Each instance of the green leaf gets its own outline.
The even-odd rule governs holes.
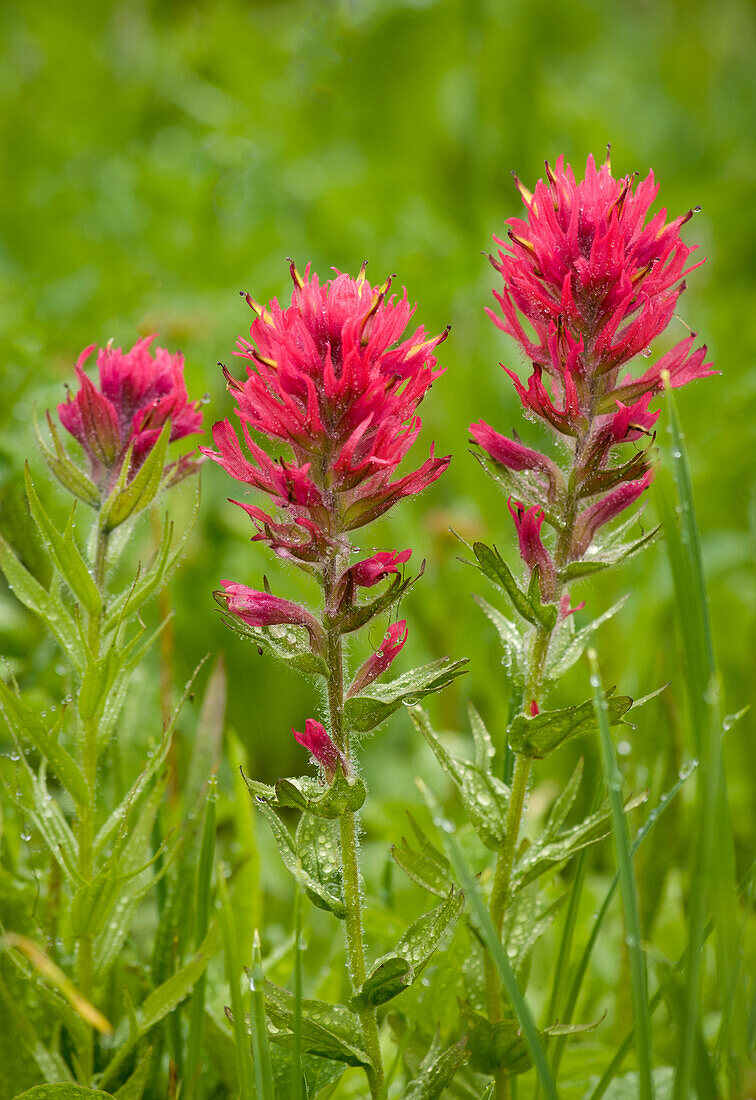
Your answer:
[[[596,651],[592,648],[588,653],[594,697],[593,702],[597,732],[601,746],[605,780],[610,804],[621,894],[622,898],[631,978],[633,1011],[636,1024],[636,1047],[639,1071],[639,1100],[653,1100],[652,1067],[652,1046],[648,997],[646,961],[641,942],[641,933],[636,884],[632,863],[631,847],[622,801],[622,778],[618,765],[610,730],[610,702],[601,682]]]
[[[72,462],[59,438],[56,427],[48,410],[46,416],[49,430],[55,449],[53,454],[43,440],[35,414],[33,418],[35,431],[40,449],[49,468],[58,481],[71,493],[93,508],[97,508],[100,501],[99,491],[90,478]]]
[[[459,675],[463,674],[467,659],[454,661],[447,657],[410,671],[386,684],[374,682],[358,696],[346,700],[344,707],[344,719],[349,729],[361,733],[368,732],[383,722],[403,704],[411,706],[427,695],[441,690]]]
[[[74,869],[78,863],[78,844],[58,804],[48,793],[43,765],[38,776],[34,774],[22,752],[20,756],[21,765],[16,771],[16,790],[6,786],[9,796],[33,822],[45,841],[50,851],[70,881],[74,880]]]
[[[218,927],[213,923],[200,948],[190,961],[178,970],[148,996],[136,1013],[137,1027],[121,1046],[103,1073],[100,1082],[103,1086],[116,1077],[124,1061],[129,1058],[139,1041],[161,1020],[188,996],[198,979],[204,972],[215,949],[218,936]]]
[[[78,765],[53,734],[49,733],[43,721],[0,679],[0,711],[17,738],[27,738],[48,763],[62,784],[78,805],[84,805],[88,803],[89,796],[85,778]]]
[[[411,707],[410,716],[414,724],[430,746],[440,765],[454,782],[471,824],[485,845],[493,851],[499,851],[506,833],[506,819],[510,796],[510,788],[488,770],[484,771],[467,761],[452,757],[447,751],[431,726],[426,713],[419,707]]]
[[[542,626],[549,630],[553,629],[557,619],[557,607],[551,604],[543,605],[539,599],[537,575],[535,585],[532,580],[527,594],[522,591],[514,577],[510,568],[502,558],[496,547],[492,548],[481,542],[475,542],[472,548],[481,571],[500,589],[506,592],[515,610],[527,621],[536,626]]]
[[[362,1047],[362,1033],[358,1015],[342,1005],[334,1005],[316,1000],[302,999],[301,1043],[303,1051],[334,1061],[342,1062],[348,1065],[369,1067],[371,1063],[368,1056]],[[293,1046],[294,998],[290,992],[266,980],[265,985],[265,998],[267,1013],[273,1028],[269,1034],[272,1041],[289,1049]]]
[[[351,1003],[358,1011],[370,1006],[379,1006],[396,996],[417,980],[440,943],[455,923],[463,909],[464,901],[462,893],[452,890],[441,904],[412,923],[393,949],[375,963],[361,989],[354,994]]]
[[[199,799],[204,796],[209,776],[215,774],[220,766],[226,709],[227,681],[223,656],[219,655],[210,672],[197,721],[197,725],[185,783],[183,785],[183,795],[186,805],[193,808]]]
[[[159,491],[164,471],[172,423],[167,419],[157,440],[131,482],[127,484],[127,478],[131,462],[133,444],[129,448],[124,458],[120,475],[113,489],[100,510],[100,528],[107,533],[119,526],[135,512],[143,510],[150,505]]]
[[[294,668],[303,673],[327,677],[328,673],[327,665],[322,657],[312,652],[310,636],[306,628],[288,625],[280,625],[263,628],[252,627],[221,609],[221,617],[226,626],[240,636],[256,645],[260,653],[266,652],[275,657],[288,663]]]
[[[550,681],[558,681],[577,661],[583,653],[590,637],[598,628],[613,617],[622,608],[629,598],[627,594],[605,612],[579,631],[575,631],[574,616],[569,616],[560,623],[552,638],[547,659],[546,676]]]
[[[535,839],[520,855],[515,862],[512,878],[512,891],[519,890],[559,864],[569,859],[582,849],[603,839],[611,833],[608,810],[602,810],[590,815],[574,826],[553,836],[545,832]],[[645,802],[646,796],[645,792],[626,800],[624,808],[625,814]]]
[[[447,859],[428,839],[409,811],[405,811],[416,839],[418,847],[412,848],[406,838],[402,836],[401,847],[392,846],[389,853],[410,878],[431,893],[443,898],[447,896],[452,885],[451,869]]]
[[[153,1048],[149,1045],[142,1053],[138,1060],[135,1068],[127,1080],[118,1090],[115,1095],[116,1100],[142,1100],[146,1085],[152,1061]]]
[[[439,1054],[436,1042],[419,1067],[418,1073],[404,1093],[404,1100],[438,1100],[446,1088],[451,1084],[458,1069],[467,1059],[467,1036],[463,1038]]]
[[[503,985],[511,1002],[523,1033],[523,1037],[548,1100],[558,1100],[555,1083],[549,1070],[541,1040],[532,1015],[489,914],[475,878],[467,862],[454,832],[454,826],[445,818],[435,797],[424,784],[418,783],[445,844],[450,862],[472,912],[481,937],[497,968]]]
[[[331,785],[325,785],[322,781],[306,777],[277,779],[274,787],[243,777],[252,796],[267,802],[272,808],[296,808],[323,818],[338,818],[346,812],[357,812],[364,803],[367,794],[364,782],[357,776],[345,777],[339,768]]]
[[[492,1025],[485,1017],[475,1011],[467,1004],[463,1002],[460,1007],[468,1034],[468,1042],[471,1068],[480,1074],[493,1075],[498,1068],[506,1069],[508,1076],[520,1075],[531,1068],[531,1060],[519,1026],[514,1018],[508,1017]]]
[[[281,857],[286,868],[305,889],[312,902],[319,907],[333,912],[340,920],[346,917],[346,909],[341,892],[340,869],[335,846],[326,861],[317,850],[301,852],[299,846],[300,837],[308,841],[303,825],[308,819],[304,815],[300,827],[302,835],[298,829],[296,845],[289,832],[268,803],[257,798],[256,805],[269,824]],[[322,819],[313,819],[325,830],[329,823]],[[327,876],[322,882],[317,876],[321,872]],[[329,843],[333,846],[333,839],[329,836]]]
[[[552,711],[545,710],[534,716],[518,714],[511,724],[508,733],[509,744],[514,751],[529,757],[539,759],[546,757],[560,745],[572,737],[597,731],[597,721],[592,700],[588,700],[580,705]],[[618,725],[632,705],[632,699],[626,696],[614,696],[607,693],[606,697],[608,718],[611,725]]]
[[[76,503],[72,507],[65,533],[61,535],[52,521],[45,511],[33,485],[28,461],[24,471],[26,493],[32,515],[36,523],[48,551],[74,594],[90,615],[99,615],[102,605],[102,598],[77,545],[73,537]]]
[[[19,560],[5,539],[0,534],[0,566],[11,589],[22,604],[39,616],[56,639],[76,670],[81,674],[85,664],[84,652],[79,635],[73,620],[61,602],[38,582]]]
[[[661,529],[659,525],[632,542],[621,544],[611,548],[604,546],[590,547],[588,551],[594,550],[596,557],[591,556],[579,561],[570,562],[560,572],[560,578],[566,583],[594,575],[636,555],[656,541],[660,535]]]
[[[82,721],[88,721],[98,716],[123,663],[125,653],[117,647],[115,639],[102,656],[97,658],[89,653],[78,696],[78,710]]]
[[[494,625],[499,635],[504,651],[504,663],[508,677],[513,682],[522,683],[526,657],[526,647],[525,640],[515,625],[505,616],[481,597],[474,594],[473,599]]]
[[[19,1095],[15,1100],[85,1100],[100,1097],[109,1097],[113,1100],[112,1094],[70,1083],[37,1085]]]

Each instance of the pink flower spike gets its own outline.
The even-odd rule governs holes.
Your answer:
[[[354,585],[361,587],[372,587],[389,575],[398,573],[400,565],[408,561],[412,553],[412,549],[407,549],[401,552],[391,551],[380,551],[371,557],[358,562],[347,571]]]
[[[309,751],[312,756],[324,769],[327,781],[332,784],[339,764],[345,777],[350,771],[345,757],[333,742],[321,723],[312,719],[306,719],[304,734],[292,728],[292,732],[297,742]]]
[[[514,471],[534,470],[544,475],[548,483],[548,499],[553,502],[557,488],[563,481],[561,473],[555,463],[546,456],[498,433],[482,420],[470,425],[470,432],[474,439],[490,457],[494,461]]]
[[[189,402],[183,377],[184,365],[183,356],[158,347],[153,355],[148,348],[155,337],[139,340],[127,353],[110,345],[98,349],[97,358],[100,383],[99,389],[84,372],[84,364],[97,345],[91,345],[80,354],[76,367],[81,389],[74,395],[69,394],[66,401],[58,405],[58,413],[62,424],[81,444],[89,458],[92,478],[102,491],[109,491],[117,477],[128,446],[133,446],[129,480],[134,476],[155,444],[166,421],[171,420],[171,442],[202,431],[202,415],[198,402]]]
[[[324,640],[321,626],[311,613],[301,606],[295,603],[268,593],[255,590],[243,584],[222,580],[225,591],[222,595],[226,601],[229,612],[250,627],[259,628],[281,625],[304,627],[309,631],[313,652],[323,652]]]
[[[406,642],[408,635],[408,630],[405,620],[400,620],[389,627],[380,647],[362,666],[355,677],[347,693],[347,699],[357,694],[387,670]]]
[[[571,558],[576,561],[582,557],[593,540],[598,529],[610,521],[635,502],[650,485],[655,472],[651,468],[639,480],[622,483],[601,499],[586,509],[577,517],[571,550]]]
[[[549,601],[554,594],[555,578],[554,565],[550,555],[541,541],[540,533],[544,520],[544,513],[536,504],[527,509],[522,503],[509,499],[508,504],[517,532],[521,556],[531,572],[538,565],[542,600]]]

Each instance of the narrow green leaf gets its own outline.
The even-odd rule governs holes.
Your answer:
[[[167,419],[157,440],[141,466],[130,482],[126,483],[131,460],[131,446],[124,459],[121,474],[115,486],[100,510],[100,527],[107,532],[114,530],[134,513],[148,507],[158,493],[163,476],[172,423]]]
[[[506,821],[510,795],[510,789],[488,770],[483,772],[467,761],[452,757],[447,751],[431,726],[426,713],[418,706],[408,708],[411,720],[430,746],[440,765],[455,783],[469,820],[485,845],[493,851],[499,851],[506,833]]]
[[[439,832],[442,837],[459,883],[471,908],[475,923],[497,968],[522,1030],[524,1039],[540,1081],[549,1100],[558,1100],[556,1087],[550,1073],[543,1048],[529,1008],[524,998],[487,910],[474,876],[468,865],[456,836],[453,824],[445,818],[440,806],[435,797],[425,785],[418,781]]]
[[[516,627],[510,620],[480,596],[473,595],[473,599],[496,628],[504,651],[504,663],[509,679],[520,686],[523,682],[526,653],[526,645],[525,640]]]
[[[76,504],[72,508],[65,534],[62,536],[44,509],[33,485],[29,465],[27,461],[24,472],[26,493],[31,512],[46,546],[61,573],[74,594],[90,615],[99,615],[102,605],[102,598],[77,545],[73,537],[73,528]]]
[[[93,508],[98,507],[100,499],[99,491],[90,478],[72,462],[60,439],[49,411],[45,414],[55,449],[53,453],[45,443],[40,432],[35,411],[33,419],[37,441],[42,454],[50,470],[59,482],[71,493]]]
[[[346,910],[339,886],[332,877],[325,881],[321,881],[315,876],[320,869],[318,856],[315,851],[305,854],[308,866],[304,864],[301,854],[288,831],[272,809],[263,801],[257,799],[256,804],[259,811],[264,816],[270,827],[283,862],[287,869],[306,890],[313,903],[332,912],[340,919],[345,919]],[[329,823],[321,821],[324,826]],[[311,873],[310,866],[315,873]]]
[[[719,987],[732,1004],[732,1011],[723,1013],[718,1045],[733,1049],[736,1061],[745,1062],[747,1055],[746,1025],[747,1007],[742,979],[738,979],[741,952],[733,836],[722,750],[722,726],[719,683],[714,650],[700,536],[685,443],[674,394],[668,385],[666,395],[672,467],[677,493],[677,510],[671,503],[660,478],[660,496],[667,545],[671,563],[686,666],[686,684],[695,752],[703,767],[697,781],[697,839],[691,872],[688,917],[689,956],[686,977],[685,1008],[676,1068],[674,1100],[687,1100],[692,1081],[696,1033],[700,1025],[700,1006],[703,971],[703,932],[708,904],[715,915],[715,947]],[[733,1076],[731,1090],[739,1087]]]
[[[39,616],[57,640],[73,666],[80,674],[84,669],[85,659],[80,637],[72,618],[61,602],[56,600],[52,593],[47,591],[22,564],[4,538],[0,534],[0,566],[11,589],[22,604]]]
[[[18,1095],[16,1100],[88,1100],[95,1100],[95,1098],[109,1098],[113,1100],[112,1094],[70,1083],[60,1084],[55,1083],[36,1086]]]
[[[381,724],[403,704],[411,706],[426,695],[440,691],[458,676],[463,674],[467,659],[454,661],[446,657],[406,673],[394,680],[383,684],[374,682],[357,696],[347,699],[344,706],[344,721],[350,729],[360,733],[367,732]]]
[[[386,954],[375,963],[362,987],[352,997],[352,1005],[359,1010],[372,1006],[379,1006],[396,996],[415,982],[427,965],[438,946],[456,922],[464,906],[464,899],[461,893],[452,889],[446,899],[438,906],[412,923],[397,943],[394,949]]]
[[[407,839],[403,836],[400,847],[392,846],[390,851],[393,858],[409,877],[429,892],[443,898],[447,896],[452,885],[451,869],[447,860],[437,848],[431,843],[410,813],[405,811],[416,838],[417,848],[411,847]]]
[[[104,1086],[117,1077],[122,1064],[129,1058],[139,1041],[161,1020],[188,996],[197,981],[204,972],[215,949],[218,936],[218,926],[213,924],[199,949],[191,960],[173,974],[147,997],[136,1015],[138,1027],[121,1046],[102,1074],[100,1084]]]
[[[652,1069],[652,1051],[646,968],[642,946],[636,887],[632,864],[632,856],[622,800],[622,777],[618,766],[610,729],[610,703],[603,688],[595,649],[589,649],[588,656],[591,672],[591,683],[594,690],[594,705],[604,764],[605,779],[611,811],[626,929],[626,942],[629,954],[636,1028],[636,1044],[639,1072],[639,1100],[653,1100]]]
[[[478,563],[479,567],[486,577],[507,594],[515,610],[527,621],[533,625],[539,625],[538,615],[529,598],[520,588],[510,568],[502,558],[496,547],[491,548],[481,542],[475,542],[472,548]]]
[[[152,1062],[153,1048],[148,1045],[140,1056],[133,1071],[125,1083],[115,1093],[116,1100],[142,1100],[147,1083],[148,1077]]]
[[[79,766],[59,742],[55,736],[50,734],[43,722],[23,701],[13,690],[0,679],[0,711],[8,724],[18,738],[27,738],[47,762],[65,788],[79,806],[88,804],[89,795],[86,782]]]
[[[514,751],[532,758],[544,758],[567,740],[575,736],[597,732],[597,722],[592,701],[588,700],[581,705],[552,711],[544,710],[533,716],[522,714],[516,716],[509,728],[508,741]],[[605,700],[607,718],[611,725],[618,725],[632,705],[632,699],[626,696],[615,696],[608,693]]]
[[[211,669],[198,717],[197,724],[186,780],[183,786],[183,795],[188,806],[193,807],[203,793],[207,784],[208,776],[216,773],[220,764],[222,743],[225,720],[227,689],[225,666],[223,656],[219,655]]]
[[[195,945],[198,949],[208,932],[210,916],[212,873],[215,847],[217,790],[217,779],[212,775],[207,786],[199,861],[197,871],[195,893]],[[189,1031],[183,1081],[180,1094],[181,1100],[188,1100],[195,1094],[201,1062],[206,989],[206,973],[203,972],[198,978],[193,991],[190,1016]]]
[[[241,990],[244,974],[239,954],[237,929],[233,909],[229,895],[223,867],[219,867],[217,881],[220,904],[219,921],[223,943],[226,967],[226,975],[230,993],[235,1042],[235,1052],[240,1090],[239,1100],[255,1100],[252,1062],[245,1024],[244,1000]]]
[[[464,1037],[453,1045],[431,1059],[426,1057],[421,1064],[417,1075],[410,1084],[404,1095],[404,1100],[438,1100],[452,1082],[457,1071],[467,1059],[467,1037]]]
[[[252,1045],[257,1093],[258,1100],[275,1100],[275,1094],[266,1021],[265,992],[270,983],[266,982],[264,975],[259,935],[256,928],[254,935],[250,975],[250,987],[252,995]]]
[[[334,1005],[315,1000],[303,999],[301,1004],[302,1016],[302,1034],[301,1039],[303,1051],[354,1066],[370,1067],[370,1061],[362,1046],[362,1034],[358,1015],[341,1005]],[[291,1050],[293,1045],[294,999],[290,992],[269,982],[264,982],[265,1001],[268,1017],[277,1030],[270,1036],[274,1042]]]

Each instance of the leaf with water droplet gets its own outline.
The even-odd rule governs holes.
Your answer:
[[[490,765],[484,772],[468,761],[453,757],[448,752],[431,726],[426,713],[419,707],[410,708],[411,720],[430,746],[440,765],[455,783],[469,820],[485,845],[495,852],[499,850],[506,834],[506,819],[510,795],[509,787],[491,773]]]
[[[301,999],[301,1051],[353,1066],[370,1067],[370,1060],[363,1048],[362,1034],[359,1017],[347,1007],[310,999]],[[290,1050],[294,1043],[294,1024],[295,1010],[293,994],[267,980],[264,986],[267,1015],[271,1025],[270,1040]]]
[[[346,700],[344,707],[344,720],[350,729],[360,733],[368,732],[386,720],[404,704],[410,707],[427,695],[441,690],[463,673],[468,662],[466,658],[454,661],[447,657],[412,670],[387,683],[374,682],[358,695]]]
[[[416,981],[427,965],[436,949],[452,928],[462,911],[464,903],[463,895],[452,888],[445,900],[439,905],[413,922],[400,939],[393,950],[377,960],[360,990],[355,993],[351,1001],[352,1006],[360,1010],[370,1006],[379,1006],[392,999]]]
[[[572,737],[598,731],[593,701],[589,700],[580,705],[556,710],[544,710],[534,716],[523,714],[517,715],[511,724],[508,732],[509,744],[514,751],[529,757],[539,759],[547,756],[564,742]],[[632,705],[632,698],[625,696],[617,696],[607,692],[605,697],[610,725],[618,725]]]
[[[453,882],[453,878],[448,860],[428,839],[424,832],[409,811],[405,811],[416,839],[417,847],[412,847],[407,839],[403,837],[399,846],[393,845],[390,850],[392,857],[410,878],[429,892],[443,898],[447,897]]]

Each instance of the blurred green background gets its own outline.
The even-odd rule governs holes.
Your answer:
[[[605,0],[308,0],[56,4],[33,0],[1,7],[0,319],[3,399],[0,405],[0,526],[34,559],[18,490],[25,456],[42,475],[30,422],[31,410],[60,402],[81,347],[112,338],[125,347],[146,331],[186,353],[189,392],[207,396],[207,425],[232,411],[217,361],[234,366],[234,341],[252,319],[238,292],[247,289],[260,299],[289,294],[287,255],[324,273],[332,266],[355,272],[365,258],[374,283],[395,271],[429,330],[453,324],[441,357],[447,372],[426,400],[417,465],[432,441],[455,458],[446,477],[420,498],[398,508],[364,545],[410,547],[428,570],[403,607],[412,635],[397,668],[449,654],[471,657],[470,674],[432,705],[437,724],[461,729],[468,694],[500,738],[508,704],[498,642],[469,593],[491,596],[484,581],[456,558],[460,548],[448,528],[496,542],[515,564],[513,539],[505,504],[467,451],[467,426],[482,415],[505,432],[519,423],[518,401],[497,362],[518,363],[518,352],[483,315],[496,279],[482,252],[520,206],[510,171],[532,186],[544,162],[563,152],[577,168],[611,142],[614,174],[656,171],[664,204],[673,214],[701,205],[684,234],[707,258],[681,302],[670,336],[679,340],[689,324],[707,340],[722,375],[679,394],[694,469],[727,711],[737,711],[753,698],[756,504],[753,461],[756,394],[754,287],[754,8],[745,0],[670,3]],[[276,593],[302,597],[309,592],[259,545],[250,545],[247,518],[225,501],[239,489],[209,463],[203,471],[203,509],[180,570],[174,579],[176,684],[181,684],[204,653],[224,650],[230,675],[230,720],[250,752],[250,769],[265,778],[307,767],[289,732],[320,706],[313,687],[262,658],[222,628],[210,595],[224,577],[258,585],[265,570]],[[672,691],[648,708],[625,756],[632,782],[660,787],[687,754],[679,649],[670,611],[671,585],[662,543],[641,558],[585,592],[584,622],[628,590],[633,598],[598,638],[607,680],[640,695],[671,679]],[[398,717],[370,743],[365,767],[373,790],[395,799],[409,792],[417,770],[441,783],[433,765],[414,744],[407,720]],[[27,684],[56,694],[52,651],[42,644],[30,665],[25,648],[42,642],[32,621],[3,590],[0,607],[0,647]],[[739,850],[752,846],[756,742],[747,718],[727,736]],[[561,690],[574,701],[587,696],[587,673],[581,665]],[[151,724],[151,684],[133,698]],[[390,802],[377,800],[371,812],[376,823]],[[566,769],[579,749],[555,765]]]

